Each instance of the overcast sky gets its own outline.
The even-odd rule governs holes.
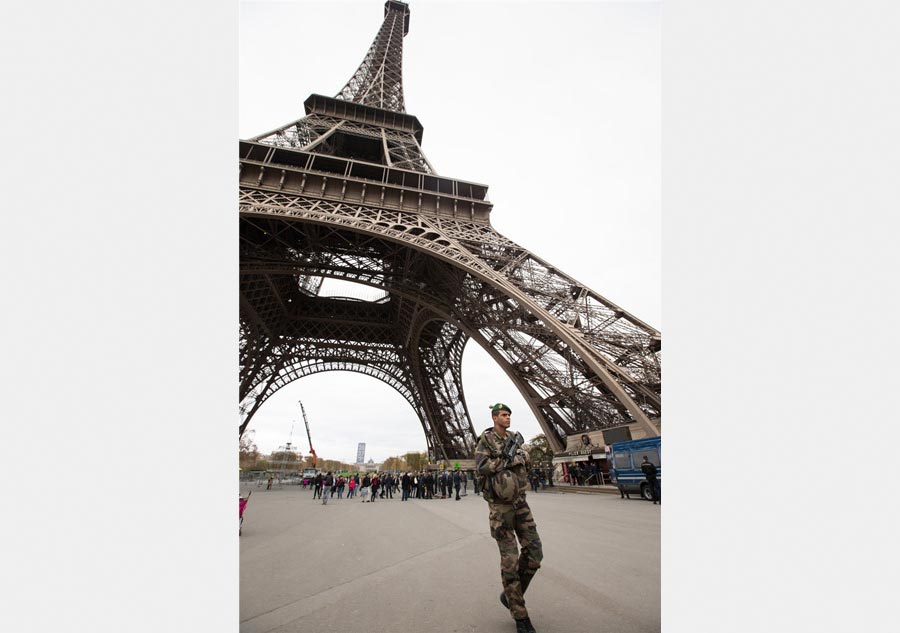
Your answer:
[[[655,2],[474,2],[412,0],[410,32],[404,40],[404,94],[407,111],[424,125],[423,150],[439,174],[489,185],[493,227],[657,329],[662,329],[660,299],[660,4]],[[330,2],[240,2],[239,137],[255,136],[301,117],[305,98],[314,93],[334,96],[357,69],[383,20],[383,1]],[[270,452],[290,440],[305,453],[309,452],[298,401],[303,401],[310,422],[313,444],[320,457],[354,462],[358,442],[367,442],[366,458],[378,460],[426,447],[423,430],[411,407],[397,392],[374,378],[348,372],[328,372],[297,380],[270,397],[253,418],[249,426],[261,451]],[[529,438],[542,431],[513,384],[475,343],[467,345],[463,367],[464,392],[477,432],[490,425],[489,404],[502,400],[513,408],[513,426]]]

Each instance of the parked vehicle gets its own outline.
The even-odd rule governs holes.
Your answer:
[[[661,437],[654,437],[613,443],[609,448],[608,462],[610,466],[611,482],[626,494],[640,494],[645,500],[652,500],[652,494],[648,483],[640,467],[644,456],[657,468],[657,477],[661,487]]]
[[[307,483],[312,481],[319,472],[321,472],[321,469],[313,468],[306,468],[302,471],[301,480],[302,483]]]

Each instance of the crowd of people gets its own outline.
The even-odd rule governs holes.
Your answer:
[[[330,472],[317,474],[314,478],[302,484],[313,489],[313,498],[322,499],[324,503],[333,498],[343,499],[346,490],[346,499],[357,497],[363,502],[374,502],[378,499],[393,499],[394,494],[398,494],[403,502],[409,499],[458,499],[467,495],[470,484],[478,495],[477,485],[473,471],[458,470],[448,470],[397,473],[391,472],[357,473],[346,476]]]
[[[472,487],[475,494],[480,495],[477,479],[472,470],[447,470],[397,473],[391,472],[359,473],[346,475],[332,472],[320,473],[313,478],[303,481],[302,487],[312,489],[314,499],[320,499],[326,504],[330,498],[345,499],[359,498],[361,502],[374,502],[378,499],[392,499],[396,493],[403,502],[409,499],[452,499],[459,500],[468,494],[468,487]],[[551,469],[534,468],[528,476],[533,492],[553,485]]]
[[[533,468],[529,474],[529,481],[533,492],[538,492],[538,490],[554,486],[552,477],[554,472],[549,468],[544,469],[540,468]]]
[[[596,461],[583,461],[568,464],[567,470],[569,483],[573,485],[601,485],[609,482],[609,476],[603,472]]]

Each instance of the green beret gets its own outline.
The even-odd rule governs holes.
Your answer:
[[[490,407],[492,411],[492,415],[496,415],[500,411],[504,410],[511,413],[511,409],[506,405],[502,403],[496,403]]]

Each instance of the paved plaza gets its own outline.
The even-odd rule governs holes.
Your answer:
[[[252,490],[240,539],[240,631],[244,633],[421,633],[513,633],[516,625],[498,599],[501,589],[498,548],[489,533],[487,503],[470,492],[459,501],[442,499],[400,501],[400,495],[370,503],[334,498],[325,506],[308,490],[292,484],[268,491],[255,485],[241,487],[242,494]],[[530,616],[538,633],[650,633],[660,631],[660,507],[636,498],[625,500],[610,494],[581,495],[541,492],[527,495],[543,542],[544,561],[525,597]]]

